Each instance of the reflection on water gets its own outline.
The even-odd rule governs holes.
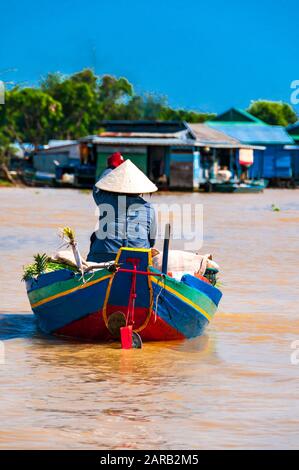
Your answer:
[[[35,318],[33,314],[0,314],[0,340],[4,341],[15,338],[31,338],[37,333]]]
[[[62,340],[41,335],[38,331],[26,297],[25,287],[20,280],[22,265],[29,261],[33,253],[53,250],[57,248],[56,228],[63,225],[70,225],[76,228],[82,252],[87,251],[89,237],[95,221],[93,204],[90,196],[76,191],[41,189],[0,189],[1,210],[0,249],[2,264],[1,272],[0,339],[5,346],[5,364],[0,366],[1,402],[0,448],[163,448],[296,448],[299,442],[297,394],[299,366],[290,365],[291,341],[299,339],[298,284],[298,249],[299,191],[267,191],[263,194],[247,195],[187,194],[154,195],[154,201],[204,203],[204,252],[212,252],[221,266],[221,278],[224,295],[220,309],[205,336],[189,341],[145,344],[142,350],[122,351],[116,342],[106,345]],[[273,213],[270,209],[272,202],[280,206],[281,212]]]

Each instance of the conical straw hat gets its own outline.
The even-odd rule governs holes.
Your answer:
[[[97,182],[96,187],[102,190],[112,192],[127,194],[134,194],[151,193],[157,191],[158,189],[141,170],[128,159]]]

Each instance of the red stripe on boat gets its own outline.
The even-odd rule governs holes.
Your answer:
[[[102,314],[102,311],[98,311],[73,322],[55,331],[55,334],[62,336],[88,340],[107,340],[111,339],[111,336],[105,325]]]
[[[55,331],[56,335],[80,339],[89,340],[107,341],[113,339],[111,335],[107,329],[101,311],[90,314],[81,319],[75,321]],[[172,327],[159,317],[152,314],[147,325],[143,330],[139,332],[142,340],[153,341],[163,341],[179,339],[185,339],[185,336],[177,330]],[[138,319],[138,323],[134,325],[134,329],[138,329],[138,327],[145,322],[147,315],[147,309],[141,308],[136,308],[135,315],[135,319]],[[114,307],[109,309],[108,315],[114,311],[123,309]]]

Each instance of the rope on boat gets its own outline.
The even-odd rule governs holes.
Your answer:
[[[165,284],[166,276],[164,275],[162,276],[161,276],[163,280],[163,284],[160,289],[159,293],[157,294],[155,302],[154,315],[154,323],[156,323],[157,318],[157,314],[159,298],[163,290],[164,288],[165,290]]]

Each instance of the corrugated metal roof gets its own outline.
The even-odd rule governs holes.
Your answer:
[[[185,132],[174,134],[172,138],[168,136],[158,137],[155,135],[150,136],[147,134],[138,137],[118,135],[108,136],[110,135],[90,135],[83,138],[79,139],[80,142],[91,143],[99,145],[123,145],[156,146],[198,146],[207,146],[217,148],[258,148],[263,150],[265,148],[245,144],[219,131],[202,124],[193,124],[189,126],[191,131],[195,138],[191,140]]]
[[[242,145],[240,141],[224,133],[205,124],[201,123],[190,123],[189,126],[195,135],[196,137],[197,143],[213,147],[215,145],[219,146],[220,145],[232,147],[241,147]]]
[[[51,147],[58,147],[71,145],[78,144],[78,141],[74,140],[66,140],[50,139],[48,142],[48,146]]]
[[[101,145],[138,145],[149,146],[153,145],[160,146],[195,146],[195,141],[190,139],[168,138],[160,138],[150,137],[146,138],[126,137],[103,137],[95,135],[90,135],[79,140],[85,142],[90,142],[94,144]]]
[[[114,138],[123,137],[130,138],[134,137],[139,138],[145,138],[147,137],[156,139],[159,138],[183,138],[187,137],[186,131],[182,131],[175,133],[160,133],[154,132],[156,133],[144,132],[105,132],[107,131],[99,133],[99,137],[109,137]]]
[[[71,147],[75,147],[79,145],[79,141],[72,141],[72,143],[66,143],[58,144],[58,140],[56,144],[55,142],[55,145],[49,143],[48,145],[41,146],[38,148],[38,152],[48,152],[48,153],[60,151],[63,149],[70,149]]]
[[[291,137],[286,131],[284,127],[280,126],[262,125],[254,124],[228,123],[213,121],[209,121],[208,125],[219,130],[244,143],[249,144],[290,144],[295,143]]]

